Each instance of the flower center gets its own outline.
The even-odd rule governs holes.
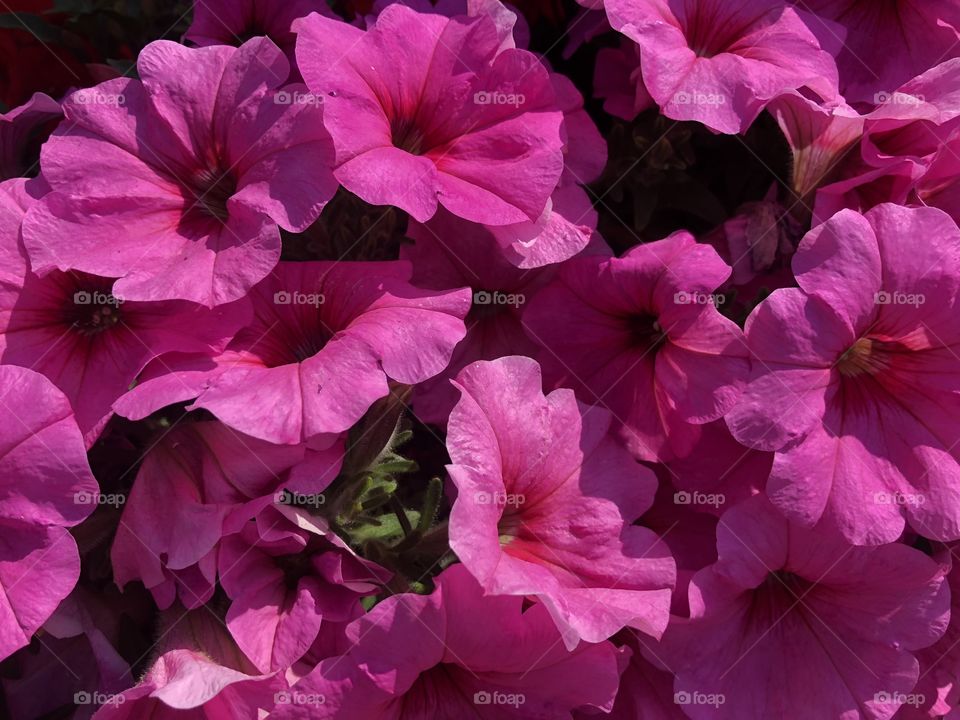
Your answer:
[[[737,13],[731,14],[726,3],[699,3],[693,11],[680,19],[680,24],[690,48],[698,57],[711,58],[726,52],[760,23],[770,10],[762,10],[760,15],[744,15],[737,17]]]
[[[93,335],[98,334],[113,327],[119,323],[120,317],[117,306],[105,305],[100,306],[92,307],[86,317],[76,323],[76,328],[81,334],[88,335]]]
[[[775,624],[781,620],[788,609],[794,611],[803,609],[797,599],[804,597],[814,584],[791,572],[782,569],[777,571],[770,572],[764,580],[751,594],[750,598],[749,615],[750,621],[757,623],[760,627],[769,627],[771,623]]]
[[[499,541],[501,545],[507,545],[518,536],[523,524],[524,518],[517,510],[506,509],[501,518],[498,524]]]
[[[295,554],[280,556],[274,558],[274,563],[283,574],[285,586],[289,588],[296,588],[302,578],[311,575],[314,571],[311,554],[305,551]]]
[[[304,338],[302,341],[292,348],[292,353],[297,362],[302,362],[318,354],[325,346],[330,337],[329,334],[324,333]]]
[[[890,355],[885,343],[868,338],[860,338],[842,355],[836,366],[843,377],[857,377],[865,374],[874,375],[890,367],[891,362]]]
[[[665,343],[668,337],[659,322],[657,317],[652,315],[636,315],[628,318],[627,322],[629,331],[635,345],[650,351],[655,350]]]
[[[237,187],[236,179],[230,171],[216,170],[203,170],[194,179],[192,192],[196,205],[192,208],[205,216],[214,218],[225,223],[229,216],[227,205],[228,200],[236,193]]]
[[[86,336],[97,335],[114,327],[121,321],[120,301],[112,295],[109,284],[99,283],[94,279],[75,272],[73,280],[79,284],[72,284],[73,292],[66,297],[67,306],[64,319],[72,330]]]
[[[398,118],[391,121],[391,137],[393,145],[414,155],[421,155],[424,148],[425,136],[412,119]]]

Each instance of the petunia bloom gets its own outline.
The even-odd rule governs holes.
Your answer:
[[[686,2],[663,2],[659,0],[607,0],[605,7],[612,27],[639,44],[641,74],[645,87],[667,117],[677,120],[695,120],[720,133],[744,133],[767,103],[787,91],[808,88],[826,101],[833,101],[837,94],[837,68],[831,55],[820,47],[817,39],[794,9],[777,0],[690,0]]]
[[[336,145],[336,178],[349,190],[371,204],[398,206],[422,223],[434,215],[439,204],[464,219],[486,224],[499,225],[538,220],[558,182],[563,168],[562,114],[546,69],[535,55],[525,50],[504,47],[495,19],[487,15],[446,17],[416,11],[397,3],[384,8],[368,31],[315,14],[296,23],[298,64],[311,91],[324,97],[324,120]]]
[[[112,294],[111,280],[76,271],[52,271],[40,278],[30,271],[18,234],[24,210],[35,202],[20,179],[0,184],[0,256],[3,260],[0,275],[0,362],[29,367],[47,376],[68,396],[88,445],[92,444],[111,415],[111,405],[124,394],[150,359],[175,351],[216,355],[251,316],[248,302],[240,301],[212,309],[182,301],[167,301],[154,303],[126,302]]]
[[[68,401],[45,377],[29,369],[3,365],[0,372],[0,548],[0,660],[28,644],[31,637],[71,592],[79,577],[80,563],[76,543],[68,529],[84,520],[97,506],[98,486],[90,471],[82,438]]]
[[[816,189],[833,179],[847,157],[856,157],[860,149],[858,143],[864,131],[865,119],[844,103],[832,109],[825,109],[799,93],[789,93],[778,98],[767,107],[777,121],[792,151],[791,189],[803,203],[807,212],[811,215]]]
[[[454,347],[465,335],[463,319],[470,306],[469,290],[429,291],[411,286],[409,262],[387,262],[286,262],[251,292],[255,315],[252,323],[241,331],[221,356],[210,361],[189,356],[171,362],[172,378],[144,384],[136,394],[143,401],[128,416],[140,418],[167,404],[197,397],[191,408],[205,408],[234,429],[269,442],[295,444],[314,437],[348,430],[378,398],[388,395],[388,378],[407,384],[419,383],[441,372],[449,362]]]
[[[450,546],[487,593],[537,597],[548,609],[569,649],[581,641],[600,642],[628,625],[658,638],[666,626],[676,567],[666,547],[651,530],[631,524],[652,504],[657,484],[652,471],[638,465],[608,432],[611,418],[603,409],[581,407],[570,390],[560,389],[544,397],[538,364],[530,358],[512,356],[489,362],[476,362],[464,369],[455,382],[462,395],[449,420],[447,443],[452,463],[447,470],[458,491],[449,523]]]
[[[777,452],[766,490],[774,504],[792,520],[808,526],[820,521],[839,530],[850,541],[860,544],[891,542],[901,535],[906,520],[919,535],[942,540],[960,539],[960,507],[955,490],[960,479],[960,429],[952,419],[960,409],[960,363],[953,348],[960,339],[960,323],[956,311],[960,298],[960,230],[944,212],[931,208],[912,209],[885,203],[863,215],[845,209],[806,235],[792,261],[799,288],[777,290],[754,310],[746,325],[747,341],[756,360],[741,400],[725,418],[737,440],[751,447]]]
[[[349,718],[353,720],[411,720],[428,717],[448,719],[470,717],[484,720],[569,719],[574,708],[587,705],[609,711],[616,691],[620,672],[618,653],[610,643],[581,644],[573,651],[565,650],[545,608],[538,604],[523,611],[522,597],[488,597],[463,566],[452,566],[437,578],[435,591],[429,596],[406,593],[386,598],[347,628],[350,646],[346,654],[324,660],[310,674],[293,686],[272,714],[277,720],[318,720],[326,718]]]
[[[239,647],[262,672],[286,669],[306,654],[317,639],[322,623],[348,621],[359,611],[361,597],[376,593],[389,578],[389,573],[357,556],[332,532],[320,526],[307,514],[292,508],[280,508],[272,505],[266,507],[238,531],[222,540],[218,556],[220,582],[231,602],[225,618],[226,624]],[[325,499],[321,493],[297,493],[297,497],[312,510],[318,510]],[[296,513],[294,518],[284,517],[288,513]]]
[[[680,231],[664,240],[638,246],[619,258],[577,257],[560,267],[555,279],[529,302],[523,320],[532,338],[545,349],[538,355],[550,384],[573,387],[582,401],[610,409],[626,445],[641,460],[662,461],[686,452],[699,436],[698,425],[720,418],[734,404],[748,370],[746,346],[739,328],[715,308],[722,298],[714,292],[730,277],[731,270],[711,247],[696,243],[691,235]]]
[[[142,81],[120,78],[72,94],[63,102],[66,119],[42,149],[42,176],[54,189],[25,218],[23,236],[33,270],[41,276],[53,269],[75,270],[118,279],[114,291],[126,300],[188,300],[211,306],[239,299],[279,262],[281,244],[278,226],[299,233],[312,223],[338,187],[331,174],[333,148],[323,125],[321,108],[306,95],[303,86],[282,86],[290,70],[287,60],[271,41],[260,37],[237,48],[220,46],[193,50],[168,41],[153,42],[140,53],[137,67]]]
[[[342,442],[318,449],[305,444],[278,446],[238,434],[219,422],[184,420],[152,444],[141,464],[128,499],[110,552],[116,582],[122,589],[131,580],[139,580],[151,591],[158,606],[166,609],[178,598],[188,609],[200,606],[212,597],[215,587],[221,538],[239,530],[243,523],[266,505],[272,504],[283,489],[306,494],[321,493],[339,471],[342,454]]]
[[[661,657],[676,671],[675,697],[692,720],[727,718],[746,720],[787,717],[803,720],[831,718],[842,720],[889,720],[918,681],[918,663],[912,653],[934,642],[944,632],[949,616],[949,593],[940,565],[918,551],[898,543],[872,548],[850,546],[836,535],[791,525],[761,496],[734,507],[724,515],[717,530],[718,561],[695,575],[689,591],[691,619],[674,621],[663,638]]]
[[[944,545],[934,544],[932,558],[940,563],[946,574],[946,583],[949,587],[951,601],[949,626],[937,642],[913,653],[919,662],[920,674],[917,685],[908,695],[912,702],[901,709],[902,720],[926,720],[932,717],[943,717],[953,720],[960,708],[960,686],[957,681],[960,676],[960,566],[957,561],[957,547],[955,542]]]
[[[915,191],[923,195],[929,194],[932,186],[919,180],[930,171],[938,156],[950,156],[949,142],[960,127],[960,57],[937,65],[885,96],[885,101],[863,118],[862,139],[850,152],[839,154],[831,163],[833,169],[830,175],[820,175],[821,184],[816,193],[815,224],[822,222],[843,209],[853,209],[862,213],[884,202],[906,204],[913,201]],[[836,151],[835,143],[856,128],[856,120],[848,117],[835,117],[824,128],[822,111],[816,111],[821,119],[814,119],[812,125],[823,129],[824,137],[813,145]],[[931,178],[934,188],[944,185],[945,179],[938,170]],[[846,116],[850,111],[837,108],[833,111]],[[829,160],[822,153],[819,160]]]
[[[895,0],[880,3],[857,0],[794,0],[794,5],[808,13],[804,16],[813,31],[839,35],[833,24],[839,24],[839,34],[843,36],[843,45],[837,57],[841,92],[849,103],[883,104],[895,89],[933,66],[960,55],[957,39],[960,31],[960,3],[955,0],[942,0],[936,3]]]

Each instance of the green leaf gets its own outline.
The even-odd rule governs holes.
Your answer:
[[[375,540],[390,544],[404,537],[404,533],[398,518],[391,513],[383,515],[378,518],[380,525],[366,525],[348,530],[351,541],[356,545]],[[411,526],[419,525],[420,514],[417,510],[405,510],[405,512]]]

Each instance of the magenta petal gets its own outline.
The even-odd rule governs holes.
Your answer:
[[[0,523],[0,587],[4,593],[0,604],[0,658],[5,658],[18,648],[26,646],[33,635],[71,591],[79,578],[80,564],[75,541],[66,529],[4,519]]]

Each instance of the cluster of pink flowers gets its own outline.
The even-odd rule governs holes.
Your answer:
[[[15,718],[262,720],[501,720],[913,720],[960,717],[960,567],[960,0],[586,0],[561,30],[567,48],[540,56],[530,14],[496,0],[381,0],[346,12],[318,0],[198,0],[183,42],[153,40],[140,51],[134,69],[54,99],[41,94],[0,117],[0,716]],[[614,226],[613,190],[646,172],[630,207],[685,206],[659,197],[651,176],[677,160],[661,141],[678,127],[710,146],[737,150],[769,170],[765,187],[730,186],[735,202],[705,228],[668,222],[665,234]],[[613,139],[627,135],[648,148],[620,165]],[[781,146],[784,173],[769,169],[760,138]],[[28,156],[47,126],[37,165]],[[698,204],[693,180],[680,197]]]

